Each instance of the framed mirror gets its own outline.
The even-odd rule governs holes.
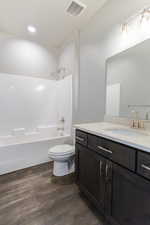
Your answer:
[[[140,113],[141,119],[145,119],[150,110],[150,40],[147,40],[135,46],[108,59],[106,63],[106,73],[107,77],[106,88],[106,116],[121,117],[131,117],[131,112],[134,110]]]

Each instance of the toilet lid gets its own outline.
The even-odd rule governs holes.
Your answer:
[[[70,153],[74,153],[75,151],[75,147],[71,145],[67,145],[66,144],[62,145],[57,145],[51,148],[50,147],[49,154],[53,153],[52,154],[60,155],[64,155]]]

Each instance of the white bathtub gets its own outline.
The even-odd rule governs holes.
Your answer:
[[[0,136],[0,175],[15,171],[21,169],[29,167],[43,163],[49,161],[48,154],[48,149],[53,146],[59,144],[61,144],[69,142],[71,138],[69,134],[65,134],[62,136],[60,136],[56,126],[54,126],[45,128],[44,127],[38,128],[38,132],[24,132],[26,133],[21,135],[15,136],[11,135],[5,136]]]

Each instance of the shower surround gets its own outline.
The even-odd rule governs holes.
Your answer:
[[[72,75],[68,76],[63,79],[57,81],[55,80],[49,80],[38,78],[7,74],[0,74],[0,102],[1,100],[0,112],[0,174],[4,174],[10,172],[42,163],[47,162],[48,158],[47,152],[49,148],[57,144],[62,144],[70,141],[72,120]],[[63,117],[65,119],[64,126],[64,133],[60,132],[59,127],[62,126],[60,122]]]

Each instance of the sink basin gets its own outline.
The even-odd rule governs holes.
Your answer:
[[[130,129],[122,129],[124,128],[116,129],[118,128],[115,129],[111,128],[113,129],[109,128],[111,129],[106,129],[104,130],[112,133],[120,135],[119,134],[121,135],[130,136],[138,137],[137,136],[141,137],[139,136],[146,136],[150,135],[145,132],[137,131]]]

